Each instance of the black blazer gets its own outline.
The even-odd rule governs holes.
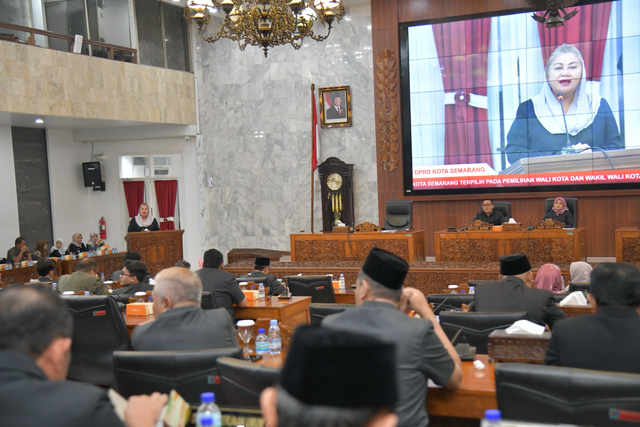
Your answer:
[[[83,252],[87,252],[88,250],[83,242],[80,246],[79,246],[74,243],[70,243],[66,252],[67,256],[69,254],[77,254]]]
[[[509,275],[501,281],[478,284],[475,289],[475,298],[469,309],[470,311],[485,312],[504,312],[527,311],[527,320],[542,325],[548,324],[551,328],[557,320],[566,319],[566,316],[556,304],[553,293],[547,290],[527,287],[521,279]]]
[[[130,223],[128,227],[128,232],[141,232],[147,230],[147,229],[151,231],[160,231],[160,229],[156,218],[154,218],[154,219],[150,226],[146,228],[140,227],[135,220],[135,216],[134,218],[131,218]]]
[[[565,223],[565,227],[570,228],[574,228],[575,226],[573,218],[572,213],[568,210],[559,215],[558,215],[552,210],[545,214],[544,218],[551,218],[560,222]]]
[[[120,288],[113,290],[113,294],[127,295],[131,295],[133,296],[136,292],[140,292],[153,291],[154,286],[144,282],[140,282],[135,284],[123,286]]]

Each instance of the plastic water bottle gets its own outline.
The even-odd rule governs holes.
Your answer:
[[[485,411],[485,419],[483,420],[482,427],[501,427],[501,414],[500,410],[493,409],[489,409]]]
[[[255,340],[256,350],[256,354],[260,355],[264,355],[268,354],[269,350],[269,339],[265,333],[265,329],[261,327],[258,331],[259,333]]]
[[[196,426],[199,427],[207,425],[217,427],[221,427],[221,412],[217,405],[214,403],[215,399],[214,393],[210,392],[206,392],[201,394],[201,404],[197,411],[196,416]],[[203,420],[207,418],[211,418],[212,423],[208,424],[203,424]]]
[[[204,415],[200,418],[200,422],[199,425],[203,427],[209,427],[213,425],[213,419],[210,415],[206,414],[208,415]]]
[[[258,292],[260,302],[265,300],[265,289],[263,283],[260,283],[259,285]]]
[[[104,272],[101,272],[101,280],[104,284],[105,280],[105,276]]]
[[[475,294],[475,290],[474,286],[469,286],[469,294]]]
[[[340,290],[344,290],[345,288],[345,281],[344,274],[341,273],[340,276],[339,280],[340,286]]]
[[[280,329],[278,326],[278,322],[275,318],[270,321],[270,326],[268,331],[269,347],[269,352],[272,354],[281,354],[281,336]]]
[[[52,286],[53,291],[57,291],[57,284],[58,283],[54,282],[53,281]]]

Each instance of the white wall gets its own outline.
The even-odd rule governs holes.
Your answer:
[[[181,227],[185,232],[183,239],[184,257],[194,265],[202,255],[202,249],[199,237],[201,233],[198,212],[196,149],[195,137],[186,142],[184,137],[141,139],[124,141],[94,142],[93,147],[94,153],[104,153],[104,161],[101,161],[101,168],[106,187],[106,192],[95,192],[90,188],[84,188],[80,163],[90,161],[92,148],[91,144],[74,140],[74,131],[68,130],[47,129],[47,134],[50,168],[53,224],[55,238],[64,237],[67,244],[75,232],[81,232],[86,241],[90,232],[97,231],[99,218],[104,216],[107,224],[107,243],[121,251],[126,250],[125,237],[129,221],[122,182],[119,178],[118,160],[120,155],[131,154],[182,153],[184,174],[178,180],[178,192]]]
[[[0,173],[2,200],[0,204],[0,258],[4,258],[8,249],[14,246],[15,239],[19,236],[20,231],[19,224],[17,197],[14,162],[12,138],[11,128],[8,126],[0,126]]]

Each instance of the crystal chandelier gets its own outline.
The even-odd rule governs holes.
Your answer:
[[[195,22],[202,37],[205,41],[213,43],[222,38],[237,41],[240,49],[244,50],[247,45],[262,47],[266,58],[268,49],[275,46],[290,44],[297,50],[302,46],[304,39],[308,37],[319,42],[326,40],[331,32],[333,21],[339,22],[345,14],[345,10],[341,0],[312,0],[307,3],[305,0],[188,0],[184,13],[185,19],[189,22]],[[204,33],[211,19],[211,14],[222,10],[225,16],[220,29],[215,36],[207,37]],[[313,30],[313,25],[317,20],[327,28],[325,35],[316,35]]]

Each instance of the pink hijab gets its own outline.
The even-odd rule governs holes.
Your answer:
[[[564,284],[563,279],[561,273],[561,269],[557,266],[553,264],[545,264],[538,269],[535,281],[536,288],[549,290],[555,293],[563,291]]]
[[[561,197],[557,197],[554,201],[552,208],[552,210],[557,214],[555,215],[559,215],[567,211],[568,210],[565,199]],[[561,201],[563,207],[559,210],[558,211],[555,207],[555,204],[558,200]]]

